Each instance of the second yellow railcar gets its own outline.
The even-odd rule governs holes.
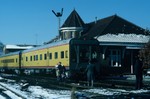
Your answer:
[[[76,75],[78,77],[82,77],[80,74],[81,71],[82,73],[85,69],[87,65],[89,60],[93,60],[95,63],[97,72],[97,74],[100,69],[99,64],[99,57],[100,59],[98,52],[99,54],[99,43],[97,40],[91,39],[83,40],[85,39],[78,39],[72,38],[74,39],[63,40],[55,42],[37,47],[22,51],[4,55],[0,56],[0,66],[1,70],[6,68],[10,70],[23,72],[26,73],[30,74],[33,73],[38,73],[42,74],[43,73],[50,74],[54,74],[55,68],[55,67],[59,61],[60,62],[66,67],[67,71],[69,71],[71,75],[72,76]]]

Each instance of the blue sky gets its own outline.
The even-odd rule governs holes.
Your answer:
[[[48,41],[53,38],[58,34],[58,20],[56,17],[52,12],[52,10],[59,12],[61,11],[61,8],[64,8],[64,12],[62,17],[61,20],[61,25],[64,22],[71,12],[75,9],[81,17],[85,23],[87,23],[95,20],[95,16],[99,19],[107,17],[116,14],[125,19],[143,28],[150,28],[150,0],[0,0],[0,32],[1,36],[0,37],[0,41],[5,44],[41,44],[44,42]]]

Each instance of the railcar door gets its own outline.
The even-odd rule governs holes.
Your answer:
[[[98,68],[95,70],[99,70],[99,63],[98,65],[99,61],[98,63],[99,57],[99,48],[98,44],[100,44],[94,40],[79,40],[81,41],[76,41],[72,42],[70,50],[70,69],[72,74],[74,75],[79,74],[83,74],[85,71],[85,69],[89,61],[90,60],[91,60],[96,64],[96,68]]]
[[[20,50],[19,55],[19,72],[18,73],[22,74],[23,72],[22,65],[23,67],[23,61],[22,56],[22,52]]]

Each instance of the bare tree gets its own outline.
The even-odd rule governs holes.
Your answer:
[[[150,35],[150,28],[147,27],[144,32],[145,35]]]
[[[143,59],[144,68],[150,68],[150,39],[149,42],[145,45],[143,49],[141,49],[139,55],[141,59]]]

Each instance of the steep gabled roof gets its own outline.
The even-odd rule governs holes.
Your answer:
[[[90,28],[84,36],[88,37],[89,38],[97,36],[98,38],[98,36],[110,33],[111,34],[116,34],[121,33],[128,34],[132,33],[137,34],[144,34],[144,31],[146,31],[142,28],[122,18],[116,15],[112,15],[114,16],[111,16],[98,20],[96,23],[94,22],[89,23],[88,26],[89,24],[91,28]]]
[[[85,35],[89,37],[94,37],[98,35],[100,34],[98,33],[101,33],[106,29],[104,28],[108,28],[107,27],[111,22],[113,20],[114,16],[112,16],[98,20],[95,22],[96,21],[86,24],[90,27],[89,28],[86,34]]]
[[[79,15],[76,11],[75,8],[68,17],[64,23],[61,28],[66,27],[83,27],[84,26],[84,22],[83,21]]]

